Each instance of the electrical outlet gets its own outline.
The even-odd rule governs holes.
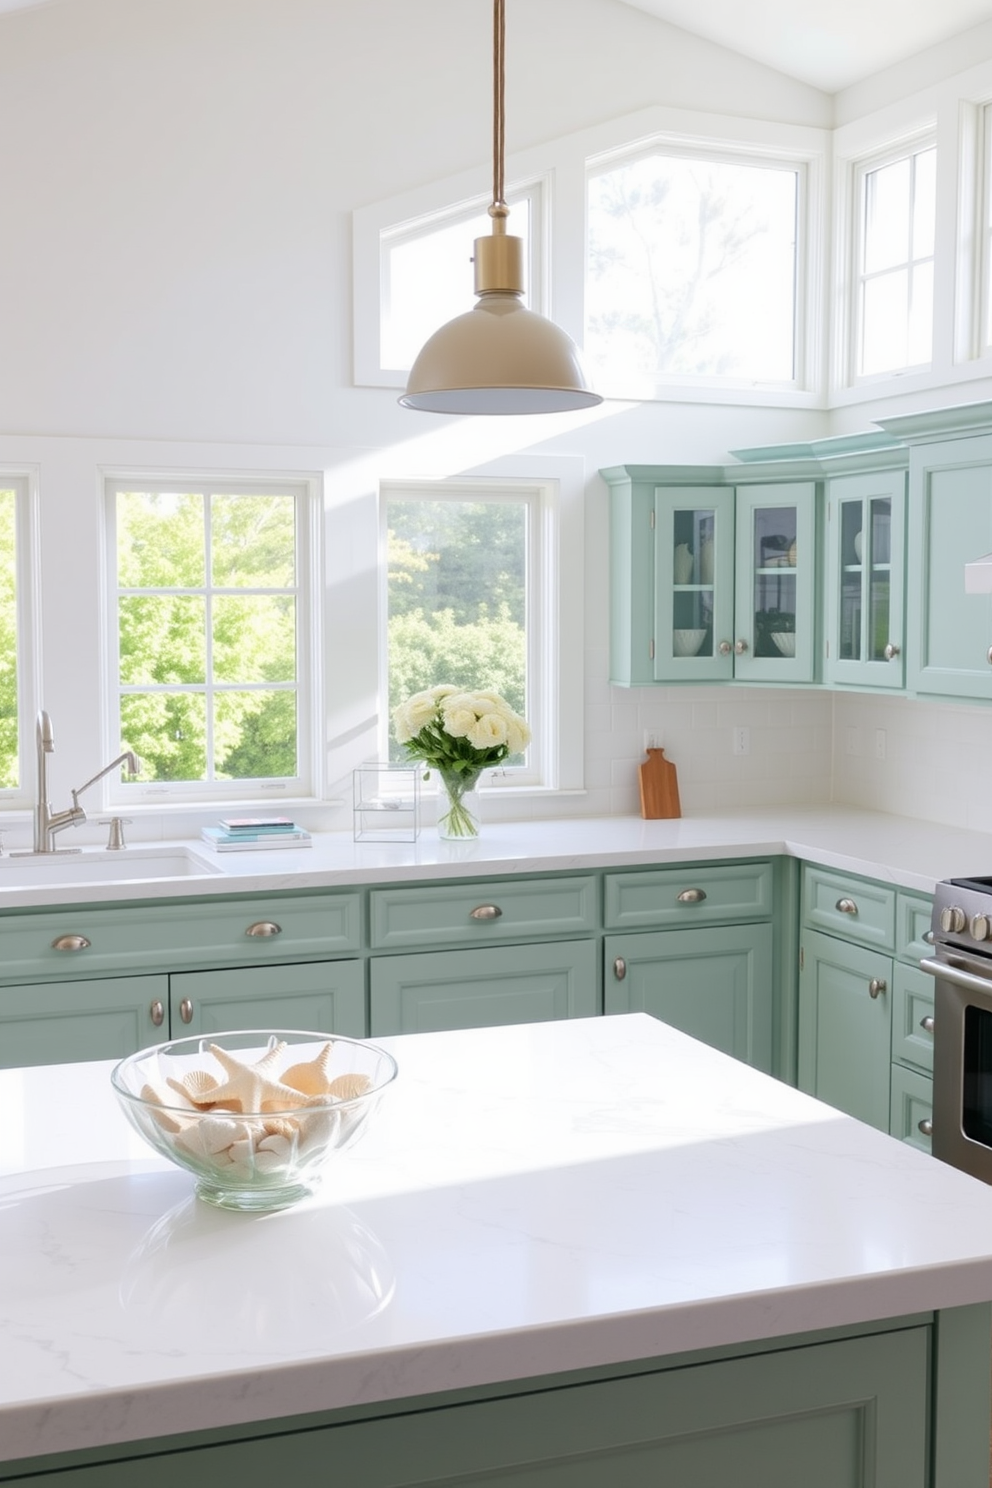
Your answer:
[[[734,755],[741,756],[748,754],[750,745],[749,740],[749,728],[745,726],[734,726],[732,730],[732,751]]]
[[[886,731],[880,728],[875,730],[875,739],[874,752],[876,760],[885,760],[886,756]]]

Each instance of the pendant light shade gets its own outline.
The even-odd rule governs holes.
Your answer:
[[[516,414],[560,412],[590,408],[603,400],[588,388],[576,347],[562,329],[524,306],[523,241],[505,233],[508,210],[503,196],[504,140],[504,70],[505,0],[494,0],[494,194],[489,211],[493,221],[492,236],[475,239],[475,292],[478,298],[473,309],[443,325],[425,344],[413,364],[401,405],[415,409],[448,414]]]

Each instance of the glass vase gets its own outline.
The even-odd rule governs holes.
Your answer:
[[[479,797],[477,786],[482,770],[461,772],[439,768],[438,811],[437,827],[439,836],[442,840],[461,841],[478,837],[480,830]]]

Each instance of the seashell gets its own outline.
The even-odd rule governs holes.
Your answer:
[[[288,1165],[287,1158],[283,1155],[267,1150],[260,1150],[254,1155],[255,1171],[260,1174],[273,1175],[286,1171]]]
[[[328,1041],[314,1060],[293,1065],[282,1073],[281,1079],[283,1083],[306,1095],[318,1095],[327,1093],[330,1085],[329,1068],[334,1043]]]
[[[174,1115],[171,1110],[163,1110],[151,1112],[153,1118],[160,1127],[167,1132],[174,1133],[181,1131],[187,1123],[181,1115]],[[166,1094],[147,1082],[141,1089],[140,1094],[142,1100],[161,1106],[172,1105]]]
[[[264,1137],[258,1142],[257,1154],[269,1153],[279,1157],[282,1161],[288,1161],[292,1156],[294,1143],[288,1138],[281,1135],[269,1135]]]
[[[298,1119],[291,1117],[274,1117],[266,1119],[262,1124],[265,1135],[281,1136],[294,1141],[300,1129],[300,1123]]]
[[[254,1167],[255,1145],[251,1137],[245,1137],[231,1144],[227,1149],[232,1162],[244,1167],[249,1171]]]
[[[197,1069],[188,1072],[179,1083],[169,1079],[170,1087],[185,1094],[196,1105],[207,1105],[212,1103],[214,1098],[212,1092],[217,1091],[219,1081],[206,1070]]]
[[[212,1156],[231,1147],[234,1142],[245,1139],[250,1133],[245,1123],[232,1120],[228,1117],[219,1115],[210,1115],[200,1119],[198,1123],[202,1148],[205,1155]]]
[[[346,1073],[335,1078],[328,1088],[328,1093],[332,1095],[339,1100],[345,1101],[354,1099],[366,1093],[371,1087],[372,1082],[368,1076],[357,1073]]]

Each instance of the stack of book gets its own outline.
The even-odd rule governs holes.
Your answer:
[[[311,834],[288,818],[223,818],[219,825],[204,827],[201,832],[202,839],[218,852],[275,849],[311,846]]]

